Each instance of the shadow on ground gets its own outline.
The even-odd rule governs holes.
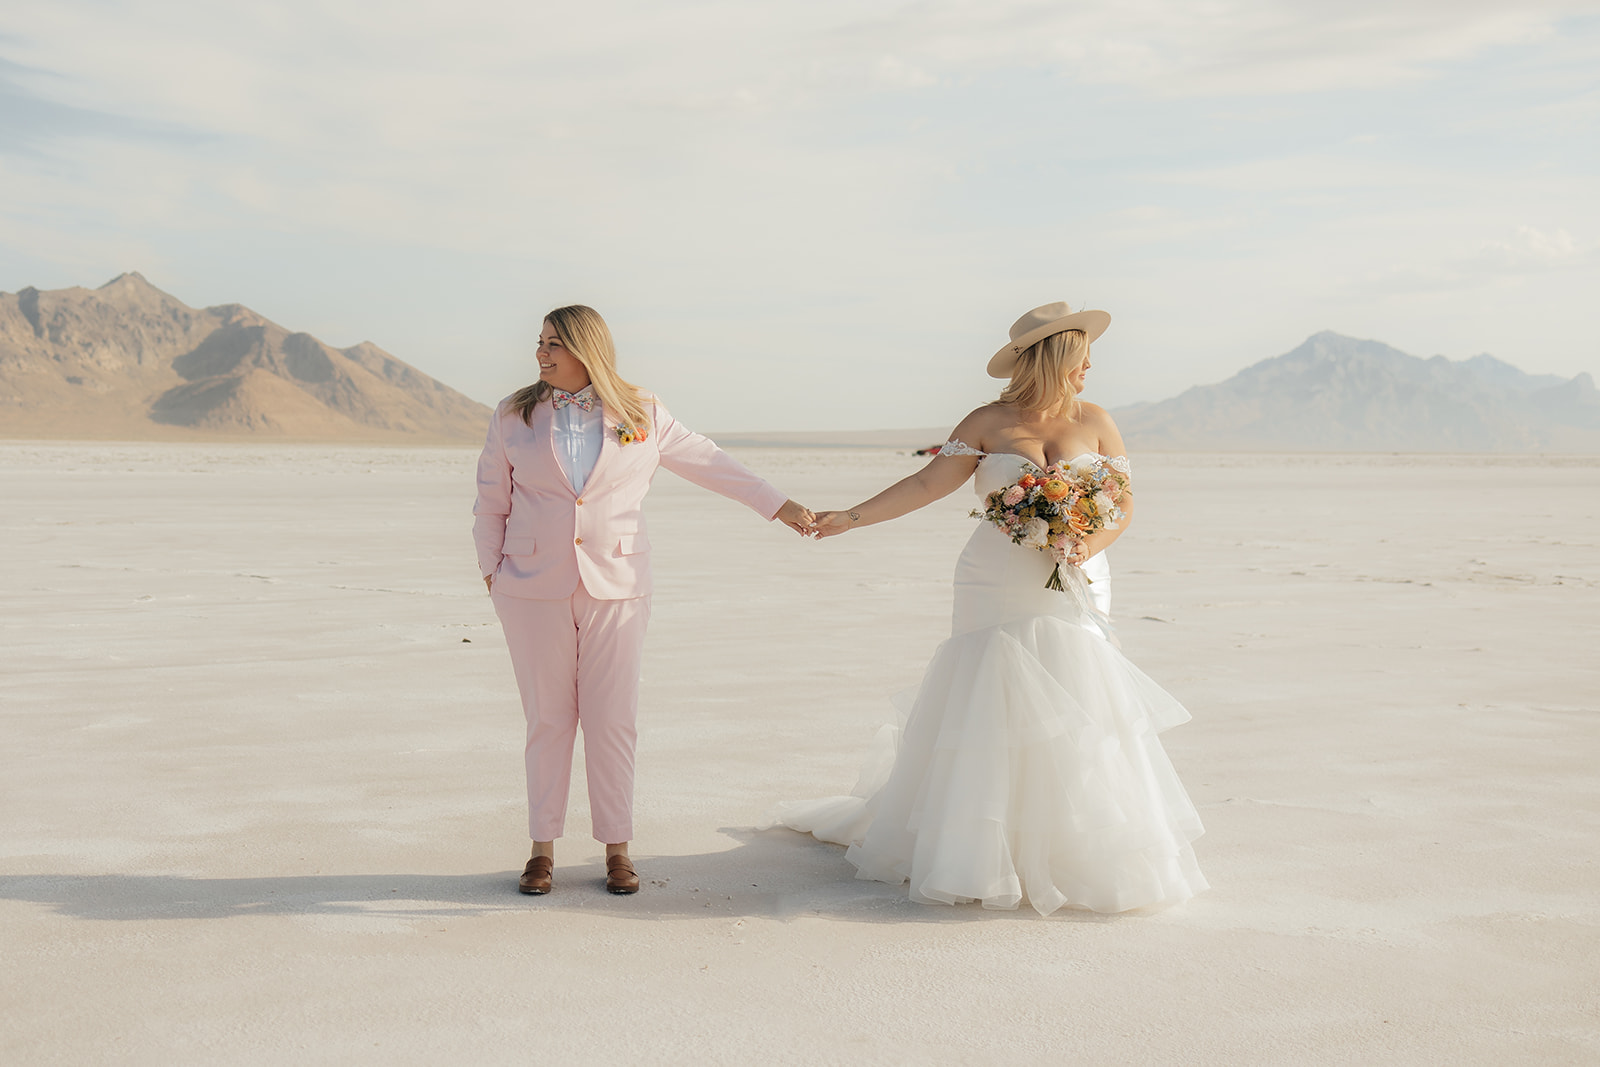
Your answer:
[[[992,911],[973,905],[950,907],[910,903],[905,887],[856,879],[842,849],[789,831],[724,828],[722,832],[740,843],[730,850],[679,856],[634,855],[643,885],[636,896],[614,896],[604,891],[604,869],[600,861],[556,866],[554,892],[541,898],[521,895],[515,885],[521,869],[471,874],[338,874],[237,878],[123,874],[73,875],[0,875],[0,899],[43,904],[61,915],[90,920],[193,920],[265,915],[335,915],[393,920],[492,915],[528,910],[582,911],[635,919],[742,916],[786,919],[809,916],[864,922],[958,922],[1038,917],[1025,906],[1017,912]],[[1060,912],[1052,919],[1085,922],[1107,921],[1107,917],[1081,912]]]

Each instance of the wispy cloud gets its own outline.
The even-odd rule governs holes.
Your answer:
[[[1563,228],[1547,231],[1525,224],[1503,239],[1481,240],[1474,249],[1454,255],[1390,264],[1351,281],[1351,291],[1372,297],[1414,294],[1467,293],[1522,283],[1554,273],[1591,273],[1600,265],[1600,242],[1581,242]]]
[[[38,155],[47,145],[64,139],[101,137],[124,140],[151,140],[180,143],[193,143],[207,139],[205,134],[162,121],[136,118],[115,111],[76,106],[53,99],[48,91],[51,87],[61,88],[65,79],[51,72],[29,67],[0,58],[0,154]],[[40,86],[41,90],[29,89],[25,82]]]
[[[1596,251],[1595,245],[1582,249],[1571,234],[1561,228],[1548,233],[1531,226],[1519,226],[1512,240],[1483,242],[1476,260],[1486,270],[1523,272],[1566,268],[1579,265]]]

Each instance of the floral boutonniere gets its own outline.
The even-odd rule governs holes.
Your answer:
[[[623,446],[645,441],[648,435],[647,431],[641,427],[637,429],[621,424],[615,426],[619,444]]]

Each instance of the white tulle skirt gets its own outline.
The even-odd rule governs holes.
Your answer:
[[[1040,553],[1017,548],[991,527],[977,531],[957,569],[954,635],[937,649],[901,725],[883,728],[852,795],[783,804],[773,821],[845,846],[858,877],[909,884],[911,899],[928,903],[981,902],[987,908],[1013,909],[1025,900],[1042,915],[1071,906],[1107,913],[1172,905],[1207,888],[1190,843],[1204,832],[1200,820],[1157,736],[1190,718],[1184,707],[1121,654],[1095,601],[1105,602],[1110,576],[1102,558],[1090,562],[1101,577],[1073,595],[1043,589],[1050,565]]]

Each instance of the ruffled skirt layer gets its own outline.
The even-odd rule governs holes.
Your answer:
[[[859,878],[910,884],[911,899],[928,903],[981,902],[987,908],[1015,909],[1024,899],[1042,915],[1068,906],[1107,913],[1172,905],[1208,888],[1190,847],[1203,826],[1157,736],[1190,718],[1182,705],[1125,658],[1099,631],[1062,615],[1041,615],[1003,622],[954,636],[937,649],[902,727],[885,726],[852,795],[781,805],[776,822],[845,846]]]

